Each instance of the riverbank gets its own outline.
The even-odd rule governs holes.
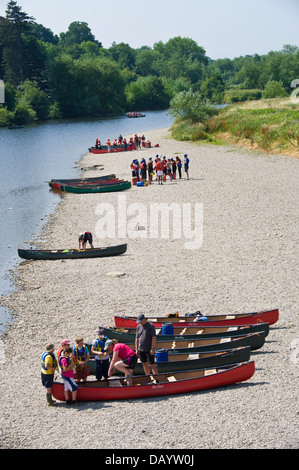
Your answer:
[[[101,203],[111,204],[117,209],[120,195],[128,210],[134,202],[142,203],[148,214],[152,203],[203,203],[203,245],[193,251],[185,249],[185,239],[151,238],[146,230],[138,230],[145,238],[126,237],[128,252],[120,257],[101,259],[35,262],[22,262],[18,269],[17,290],[1,302],[18,314],[4,338],[1,369],[1,448],[27,449],[63,448],[106,449],[298,448],[297,423],[298,361],[294,341],[298,339],[297,293],[294,281],[296,274],[296,240],[297,160],[280,155],[265,155],[227,147],[199,146],[170,139],[167,129],[146,132],[146,137],[161,147],[113,155],[85,155],[81,165],[104,164],[105,174],[116,173],[119,178],[130,179],[130,164],[133,158],[154,157],[156,153],[170,157],[188,155],[190,159],[190,178],[160,186],[134,187],[122,193],[108,194],[65,194],[40,238],[40,246],[52,248],[77,246],[77,234],[82,230],[92,230],[95,246],[111,245],[124,242],[116,230],[115,237],[102,241],[96,234],[99,227]],[[63,403],[51,408],[46,406],[45,394],[40,382],[40,358],[46,343],[53,340],[57,352],[61,339],[68,337],[72,342],[79,333],[87,343],[92,340],[99,325],[112,325],[114,314],[132,313],[161,314],[178,310],[183,313],[200,309],[205,314],[259,311],[277,306],[281,312],[279,322],[273,326],[263,348],[252,355],[256,363],[256,372],[252,379],[245,383],[202,393],[133,401],[86,403],[68,407]],[[128,214],[129,228],[136,230],[133,214]],[[87,176],[96,176],[99,172],[91,171]],[[115,272],[123,275],[111,277]]]
[[[229,144],[237,145],[242,148],[268,153],[277,154],[282,154],[294,157],[299,159],[299,106],[298,102],[293,102],[290,98],[284,99],[273,98],[275,99],[263,99],[245,102],[225,107],[220,110],[219,114],[208,119],[203,124],[199,123],[190,123],[178,120],[172,127],[172,133],[173,137],[181,140],[218,145]]]

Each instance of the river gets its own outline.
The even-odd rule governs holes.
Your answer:
[[[14,270],[22,260],[18,257],[17,248],[26,245],[26,241],[37,240],[39,234],[46,223],[48,215],[54,212],[56,207],[60,200],[59,195],[53,193],[48,186],[48,181],[52,178],[75,178],[81,176],[81,171],[76,167],[81,159],[88,151],[88,147],[93,146],[97,137],[104,143],[108,137],[112,140],[120,134],[125,135],[144,133],[146,138],[146,131],[168,127],[172,124],[174,118],[165,111],[148,111],[145,118],[130,119],[123,115],[116,115],[112,117],[59,120],[41,122],[32,124],[19,129],[10,130],[6,128],[0,128],[0,156],[1,170],[0,205],[1,222],[0,229],[0,296],[6,295],[14,289],[13,278]],[[0,334],[4,333],[7,326],[12,320],[11,312],[0,305]]]

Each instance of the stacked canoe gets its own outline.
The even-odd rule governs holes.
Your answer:
[[[131,188],[131,182],[122,179],[116,178],[115,174],[106,175],[106,176],[90,178],[67,179],[61,180],[57,179],[53,179],[49,182],[49,186],[54,189],[67,192],[76,193],[101,193],[121,191]]]
[[[82,401],[91,401],[142,398],[191,392],[220,387],[249,380],[254,374],[255,368],[255,362],[250,359],[253,352],[263,347],[270,330],[270,326],[278,321],[279,314],[278,309],[268,311],[229,315],[216,315],[204,316],[199,312],[182,316],[176,314],[160,317],[146,317],[156,327],[156,344],[155,361],[159,374],[144,375],[143,366],[139,360],[135,366],[132,381],[132,385],[128,386],[121,373],[116,372],[114,377],[101,381],[88,381],[79,385],[77,400]],[[114,316],[115,326],[103,328],[106,339],[114,339],[135,349],[135,337],[137,324],[135,316]],[[63,387],[62,383],[54,382],[53,389],[53,394],[57,399],[64,400]],[[89,364],[91,374],[95,374],[95,358],[91,357]]]

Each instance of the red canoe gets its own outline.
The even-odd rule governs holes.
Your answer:
[[[261,323],[268,323],[271,325],[277,322],[279,317],[279,312],[277,308],[273,310],[250,313],[221,315],[208,315],[204,318],[208,318],[207,325],[210,326],[246,325]],[[174,327],[188,327],[203,326],[203,320],[200,320],[200,316],[195,315],[194,317],[179,316],[165,317],[145,317],[157,328],[162,328],[164,323],[172,323]],[[114,318],[115,326],[118,328],[123,328],[136,327],[136,316],[121,316],[115,315]]]
[[[140,398],[144,398],[192,392],[230,385],[248,380],[254,375],[255,367],[254,361],[210,369],[204,369],[189,371],[163,373],[152,376],[132,376],[132,386],[127,386],[123,378],[113,378],[101,381],[89,381],[79,384],[77,396],[77,401],[125,400]],[[58,400],[65,401],[64,392],[64,385],[58,382],[54,382],[52,388],[52,395]]]
[[[101,154],[108,153],[108,147],[105,145],[103,145],[101,149],[94,147],[90,147],[88,151],[94,154]],[[124,146],[118,146],[115,148],[114,149],[111,145],[110,150],[109,154],[110,153],[121,152],[125,151],[125,150]],[[132,145],[132,150],[136,150],[136,146],[134,145]],[[129,151],[130,150],[129,145],[128,143],[127,145],[127,151]]]

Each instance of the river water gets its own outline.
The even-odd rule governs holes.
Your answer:
[[[48,181],[52,178],[75,178],[81,176],[81,171],[76,168],[78,162],[88,151],[88,147],[93,146],[97,137],[104,143],[108,137],[112,140],[120,134],[125,135],[144,133],[146,138],[146,131],[168,127],[172,124],[173,118],[165,111],[151,111],[146,113],[146,118],[130,119],[123,115],[118,115],[111,117],[52,121],[48,121],[32,124],[20,129],[10,130],[6,128],[0,128],[0,161],[1,165],[0,210],[1,217],[0,232],[0,296],[10,293],[14,287],[13,282],[13,272],[21,261],[17,252],[18,247],[26,247],[26,241],[36,240],[47,220],[47,216],[55,211],[56,207],[60,200],[59,195],[53,193],[48,186]],[[11,313],[5,308],[0,306],[0,334],[4,333],[8,324],[12,319]]]

